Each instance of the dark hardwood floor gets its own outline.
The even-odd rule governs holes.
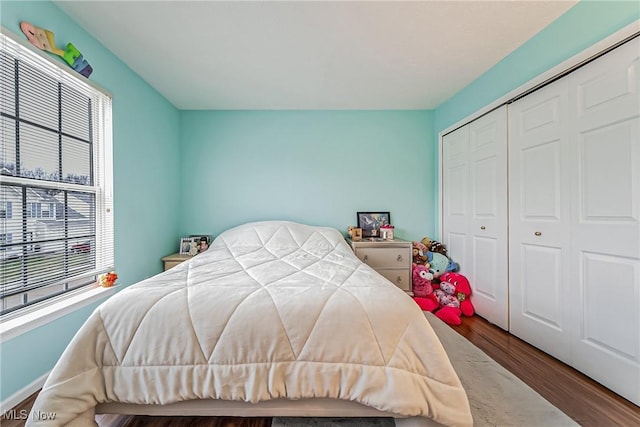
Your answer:
[[[584,427],[640,426],[640,408],[619,396],[577,371],[495,326],[478,316],[464,318],[462,325],[451,327],[491,357]],[[270,427],[271,418],[194,417],[153,417],[139,416],[97,415],[96,419],[101,427],[139,427],[143,426],[164,427]],[[35,398],[36,393],[14,408],[13,414],[19,414],[23,411],[29,412]],[[24,425],[24,421],[12,419],[3,416],[0,421],[3,427],[16,427]]]
[[[629,426],[640,426],[640,408],[574,369],[477,316],[464,319],[461,325],[451,327],[535,390],[548,401],[568,415],[579,424],[586,427]]]

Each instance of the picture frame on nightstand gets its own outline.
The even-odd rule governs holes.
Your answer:
[[[197,248],[198,242],[195,237],[182,237],[180,240],[180,247],[179,254],[182,255],[190,255],[192,250],[192,246]]]
[[[212,236],[210,235],[204,235],[200,234],[196,235],[197,234],[193,234],[188,237],[196,240],[198,247],[198,253],[201,253],[207,250],[210,245],[212,240]]]
[[[362,229],[362,237],[380,237],[380,226],[387,224],[391,224],[390,219],[390,212],[357,212],[357,226]]]

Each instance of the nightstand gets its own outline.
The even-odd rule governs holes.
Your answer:
[[[410,295],[413,295],[412,290],[412,242],[400,239],[386,240],[379,238],[364,238],[360,241],[355,241],[347,239],[356,256],[383,276]]]
[[[188,255],[184,255],[177,253],[166,256],[161,259],[164,263],[164,271],[166,271],[175,266],[183,262],[192,258],[194,258],[192,256]]]

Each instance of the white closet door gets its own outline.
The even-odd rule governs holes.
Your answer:
[[[576,327],[573,334],[573,366],[640,406],[640,136],[639,132],[640,116],[640,39],[636,38],[570,75],[569,90],[573,133],[570,140],[570,168],[572,213],[571,218],[571,281],[577,285],[568,306],[574,309]]]
[[[508,329],[507,239],[506,128],[506,107],[502,107],[443,137],[443,242],[447,247],[451,258],[460,264],[460,272],[469,279],[473,291],[472,300],[478,314],[503,329]]]
[[[508,330],[508,302],[507,203],[507,106],[501,107],[469,124],[469,152],[470,186],[471,192],[467,258],[473,260],[470,264],[472,269],[469,276],[473,292],[472,301],[479,314],[503,329]]]
[[[472,282],[471,259],[468,257],[469,253],[467,235],[469,231],[469,200],[471,196],[469,185],[469,126],[465,125],[443,137],[443,162],[442,166],[443,196],[443,230],[442,243],[447,247],[449,256],[461,266],[460,273],[465,275]]]
[[[571,351],[570,319],[568,311],[575,298],[570,291],[569,272],[569,178],[565,166],[568,153],[567,82],[564,78],[509,105],[509,254],[510,332],[561,360],[570,363]]]

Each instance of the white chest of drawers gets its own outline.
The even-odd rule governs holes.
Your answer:
[[[401,239],[385,240],[378,238],[365,238],[361,241],[347,240],[357,257],[404,291],[412,296],[412,243]]]

